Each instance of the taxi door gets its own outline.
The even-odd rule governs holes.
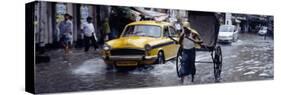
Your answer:
[[[175,36],[177,35],[172,35],[175,34],[175,31],[173,27],[169,26],[165,26],[163,30],[163,41],[164,39],[166,44],[167,43],[163,48],[164,53],[166,61],[167,60],[168,60],[172,58],[176,57],[176,56],[178,49],[179,45],[176,44],[175,41],[174,41],[170,38],[169,37],[169,36],[174,38],[174,39],[178,40],[179,39]]]

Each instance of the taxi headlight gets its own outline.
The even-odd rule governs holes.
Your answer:
[[[111,48],[108,44],[104,44],[103,49],[107,51],[111,49]]]
[[[144,47],[146,51],[148,51],[152,49],[152,47],[151,46],[147,44],[148,45],[144,45],[146,46]]]

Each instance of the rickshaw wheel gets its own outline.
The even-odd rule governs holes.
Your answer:
[[[218,45],[215,49],[215,53],[213,61],[214,63],[214,71],[215,81],[218,82],[221,80],[221,76],[222,66],[222,56],[221,47],[219,46]]]
[[[180,71],[182,64],[181,66],[182,62],[182,48],[179,48],[176,59],[176,68],[178,77],[181,77]]]

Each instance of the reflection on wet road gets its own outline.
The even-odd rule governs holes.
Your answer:
[[[110,70],[106,70],[106,66],[96,50],[89,53],[84,53],[83,50],[73,50],[69,58],[68,62],[63,62],[63,57],[62,50],[55,50],[48,53],[52,58],[51,62],[45,63],[36,64],[36,82],[35,80],[36,91],[41,93],[54,92],[76,91],[85,90],[95,90],[114,89],[127,88],[150,87],[169,86],[182,85],[179,79],[176,74],[176,69],[175,60],[168,61],[166,64],[158,64],[152,65],[145,67],[141,67],[125,72],[120,72],[115,69]],[[251,34],[241,34],[239,40],[235,42],[230,45],[226,44],[217,44],[222,46],[223,59],[222,80],[221,82],[248,81],[251,80],[262,80],[273,79],[273,40],[269,38],[266,40],[259,36]],[[190,84],[197,84],[214,83],[213,64],[207,63],[196,63],[197,71],[194,83]],[[196,61],[211,61],[211,57],[209,52],[197,52],[196,57]]]

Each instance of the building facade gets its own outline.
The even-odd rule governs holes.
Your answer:
[[[110,6],[100,6],[98,5],[96,6],[84,4],[62,3],[52,2],[48,2],[40,1],[35,4],[35,12],[34,10],[35,15],[34,28],[35,40],[36,44],[42,47],[49,46],[51,46],[59,42],[60,37],[60,33],[58,28],[58,24],[62,21],[64,20],[63,15],[67,13],[68,14],[69,14],[74,18],[72,19],[73,25],[73,41],[71,42],[76,42],[83,38],[81,31],[81,24],[85,22],[88,16],[93,17],[94,26],[98,36],[100,36],[100,26],[102,22],[102,21],[105,17],[109,17],[110,10]]]

